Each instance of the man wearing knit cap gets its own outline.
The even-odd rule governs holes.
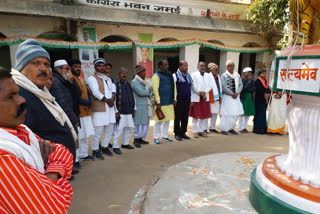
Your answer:
[[[240,92],[242,91],[243,85],[242,81],[238,72],[234,72],[234,63],[231,59],[226,62],[226,68],[227,68],[226,72],[222,75],[221,79],[223,94],[221,108],[220,112],[221,118],[220,124],[219,125],[219,129],[223,132],[221,133],[228,136],[228,132],[236,135],[239,134],[234,130],[238,117],[243,114],[243,109],[242,104],[240,101]]]
[[[198,71],[191,74],[193,82],[191,94],[191,104],[189,114],[192,118],[194,138],[198,138],[199,136],[203,137],[207,137],[207,135],[204,131],[208,126],[208,120],[211,116],[210,109],[209,97],[209,93],[212,88],[212,82],[214,81],[212,75],[206,72],[206,64],[203,62],[198,62]]]
[[[80,97],[78,97],[79,101],[79,107],[80,115],[79,113],[80,121],[80,126],[78,127],[79,149],[77,149],[77,157],[81,160],[92,160],[96,159],[92,156],[88,156],[88,137],[94,134],[94,128],[92,122],[91,115],[91,111],[90,107],[92,102],[91,99],[91,94],[87,88],[85,81],[80,77],[81,73],[81,62],[77,59],[73,59],[69,61],[69,63],[73,76],[74,82],[75,80],[81,89],[81,93],[82,92]]]
[[[88,78],[88,84],[93,96],[91,108],[92,113],[92,117],[95,129],[95,133],[92,142],[93,156],[100,159],[104,159],[103,155],[99,151],[99,142],[102,132],[104,132],[104,136],[102,144],[102,152],[108,156],[112,156],[112,152],[108,148],[112,135],[114,131],[114,126],[116,122],[115,113],[117,112],[114,104],[115,100],[116,88],[110,77],[110,69],[106,69],[106,62],[103,58],[99,58],[94,61],[95,72],[94,75]]]
[[[217,117],[220,113],[220,106],[222,99],[222,90],[221,81],[219,73],[219,66],[214,63],[209,63],[208,66],[213,77],[212,88],[213,89],[209,92],[210,112],[211,112],[210,125],[209,130],[214,133],[218,133],[218,132],[215,127],[216,127],[216,123]]]
[[[173,76],[174,80],[176,84],[177,92],[177,102],[175,108],[175,114],[174,127],[175,139],[179,141],[183,139],[190,139],[190,137],[186,135],[187,128],[188,124],[189,112],[191,96],[191,87],[193,82],[191,76],[188,72],[188,64],[186,61],[182,61],[179,63],[179,67],[177,71]]]
[[[138,147],[142,144],[149,144],[145,140],[148,132],[149,124],[149,120],[153,115],[153,111],[152,107],[151,98],[153,95],[151,84],[146,80],[146,69],[141,65],[136,65],[135,69],[136,75],[134,79],[132,80],[131,85],[133,92],[135,100],[135,107],[136,105],[134,120],[135,127],[134,132],[134,146]]]
[[[73,154],[73,158],[75,159],[75,141],[77,140],[77,136],[72,124],[63,110],[55,100],[55,99],[49,92],[45,86],[50,68],[50,57],[46,50],[42,48],[36,40],[28,39],[28,40],[19,45],[16,54],[16,64],[15,69],[12,69],[13,78],[20,87],[19,94],[27,100],[26,107],[27,110],[26,119],[24,123],[39,136],[43,139],[47,139],[53,142],[61,144],[67,147],[69,151]]]

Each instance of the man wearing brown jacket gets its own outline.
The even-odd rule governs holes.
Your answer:
[[[92,143],[93,147],[93,156],[100,159],[104,159],[104,157],[100,154],[99,149],[99,142],[102,132],[104,132],[104,137],[102,143],[102,152],[107,155],[112,156],[112,154],[108,147],[110,141],[114,130],[114,126],[116,122],[115,113],[117,112],[116,108],[114,104],[115,100],[116,88],[110,77],[109,77],[111,70],[110,65],[107,69],[107,64],[104,59],[99,58],[94,61],[95,72],[94,75],[88,78],[88,84],[92,93],[93,97],[91,111],[92,109],[92,116],[95,129],[95,133],[93,137]],[[113,151],[117,154],[121,154],[120,148],[114,148]]]
[[[80,126],[78,127],[78,131],[79,147],[76,152],[77,156],[78,159],[83,160],[93,160],[96,158],[93,156],[89,156],[88,153],[88,140],[89,136],[94,135],[94,128],[92,122],[91,115],[91,111],[90,107],[92,102],[91,99],[91,95],[88,90],[85,81],[80,77],[81,71],[81,63],[78,59],[73,59],[69,61],[69,65],[71,68],[71,73],[72,71],[74,81],[76,81],[81,90],[81,95],[78,99],[79,107],[80,115],[79,113],[80,122]]]

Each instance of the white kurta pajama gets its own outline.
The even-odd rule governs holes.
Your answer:
[[[109,107],[107,103],[105,103],[105,107],[106,111],[102,112],[92,112],[92,117],[95,129],[95,133],[93,137],[92,144],[92,149],[94,150],[98,150],[99,148],[99,143],[102,132],[104,131],[104,136],[102,144],[102,147],[108,147],[109,144],[114,130],[114,124],[116,123],[115,114],[117,111],[115,105],[113,107]],[[94,97],[95,97],[99,100],[101,100],[104,96],[108,99],[111,99],[113,93],[116,93],[116,87],[112,82],[111,78],[110,78],[106,76],[103,78],[104,90],[105,94],[103,95],[99,90],[99,87],[96,79],[92,76],[88,78],[88,84]]]
[[[203,76],[199,71],[197,71],[191,74],[191,76],[193,81],[191,93],[191,103],[200,103],[200,92],[205,92],[206,94],[206,102],[209,102],[209,93],[212,89],[213,86],[212,83],[214,80],[211,74],[204,72]],[[208,118],[210,118],[210,116],[207,118],[203,119],[199,119],[190,115],[192,118],[193,129],[193,133],[197,133],[202,132],[208,128]],[[202,111],[200,109],[198,112]]]
[[[128,145],[130,140],[131,135],[134,130],[135,127],[134,122],[132,116],[132,114],[120,114],[120,120],[118,125],[115,125],[114,138],[113,148],[119,148],[119,139],[122,133],[122,145]]]
[[[83,158],[88,156],[88,140],[89,136],[94,135],[94,129],[91,116],[88,116],[84,117],[80,117],[80,126],[78,129],[79,147],[79,148],[76,153],[77,154],[77,158]]]
[[[241,131],[247,129],[247,127],[250,116],[240,116],[238,122],[238,130]]]
[[[134,138],[137,139],[141,139],[139,138],[146,139],[149,127],[149,124],[139,124],[141,125],[136,125],[134,131]]]
[[[240,91],[241,93],[243,87],[242,82],[240,76],[237,72],[233,72],[233,74],[231,74],[227,71],[222,75],[221,80],[222,84],[223,92],[221,107],[220,111],[221,119],[219,126],[220,131],[229,131],[234,129],[238,118],[239,116],[244,114],[243,108],[242,104],[240,100]],[[232,86],[230,83],[233,78],[235,81],[235,90],[238,95],[236,99],[233,99],[232,96],[233,92],[232,91]]]

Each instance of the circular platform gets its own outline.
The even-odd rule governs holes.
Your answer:
[[[221,213],[225,214],[229,213],[246,214],[256,213],[255,209],[252,207],[248,198],[251,174],[254,169],[268,157],[275,154],[270,153],[250,152],[238,152],[236,153],[222,153],[209,155],[191,159],[178,164],[171,167],[162,175],[157,183],[148,190],[144,204],[143,210],[145,214],[163,214],[194,213],[204,214]]]
[[[320,213],[320,189],[303,183],[288,176],[280,170],[276,163],[276,157],[279,155],[275,155],[268,158],[261,164],[257,168],[252,174],[250,190],[250,200],[255,209],[261,214],[276,213],[286,213],[290,214],[299,213]]]

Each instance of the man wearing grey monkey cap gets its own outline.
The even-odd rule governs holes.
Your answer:
[[[19,94],[27,100],[26,107],[27,111],[25,124],[39,136],[43,139],[47,139],[53,142],[61,144],[67,147],[69,151],[73,154],[73,158],[75,158],[75,142],[77,139],[76,133],[69,119],[63,110],[55,100],[55,99],[49,92],[45,86],[50,70],[50,58],[48,52],[43,48],[39,44],[35,39],[29,39],[19,45],[16,54],[16,64],[15,69],[12,69],[12,76],[19,88]]]

